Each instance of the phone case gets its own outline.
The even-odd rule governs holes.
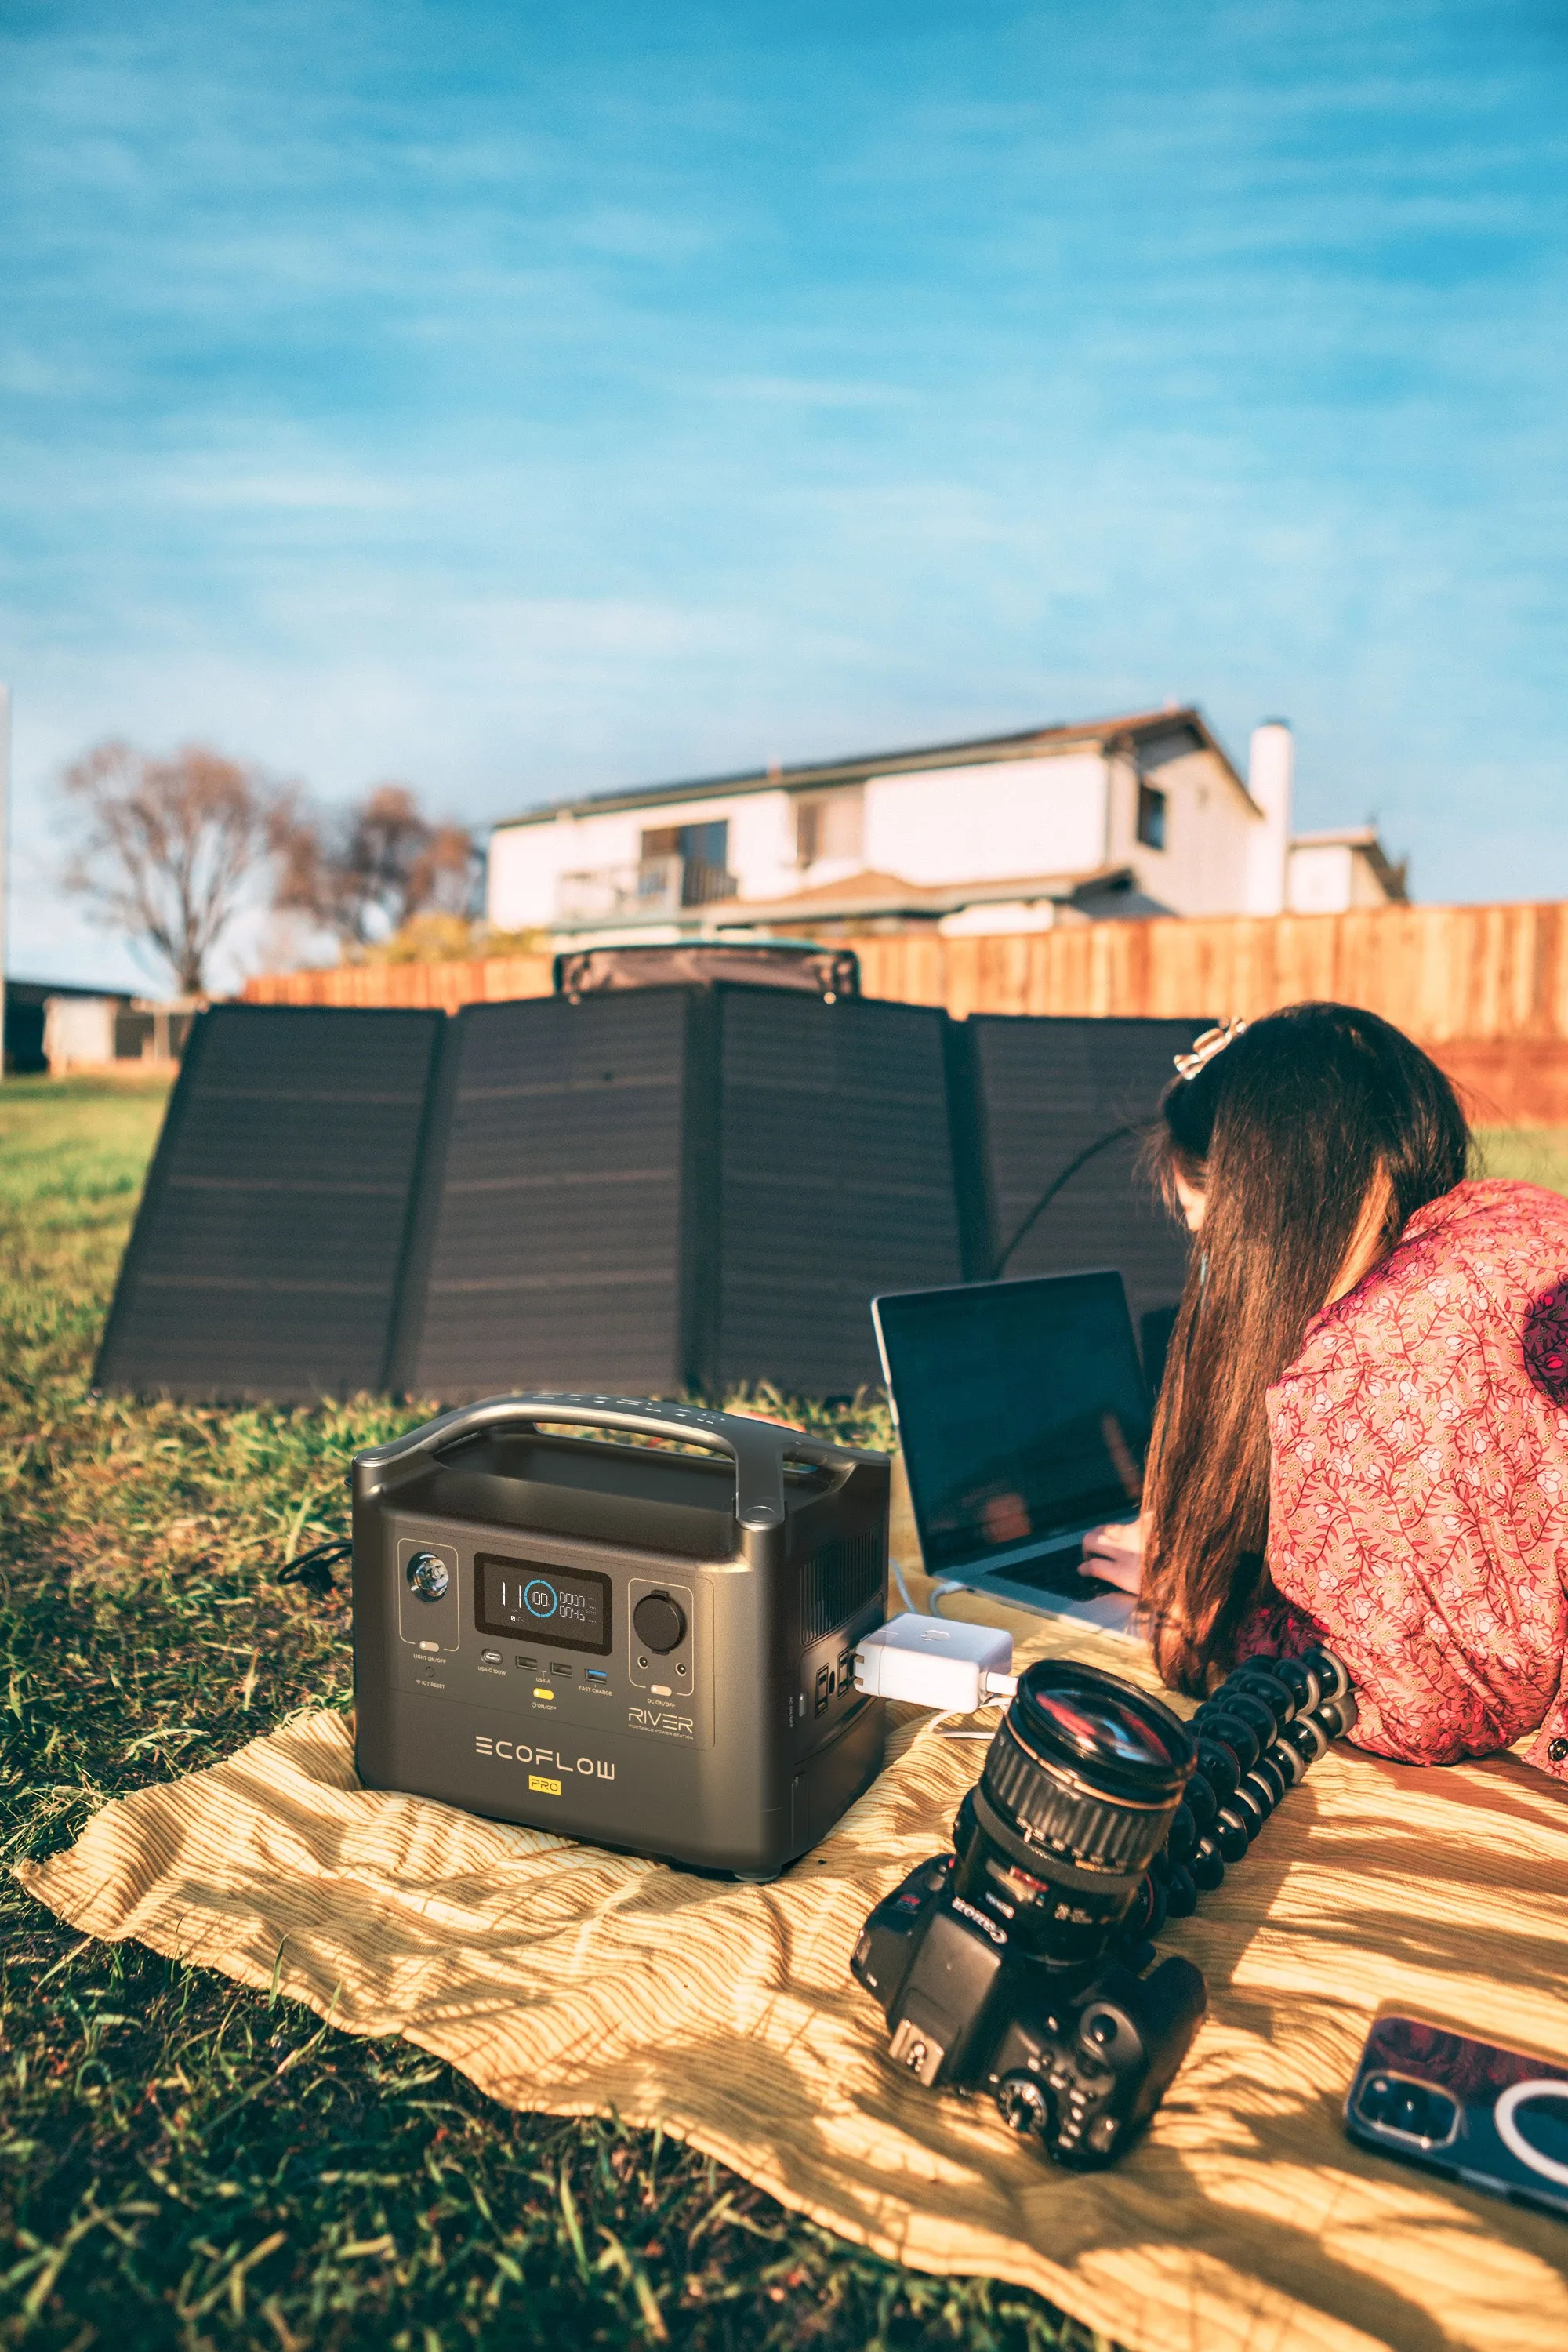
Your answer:
[[[1359,2145],[1525,2205],[1568,2216],[1568,2069],[1399,2014],[1381,2018],[1371,2030],[1345,2104],[1346,2133]]]

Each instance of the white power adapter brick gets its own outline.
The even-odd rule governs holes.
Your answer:
[[[973,1711],[993,1697],[1011,1695],[1016,1684],[1011,1674],[1013,1638],[1001,1629],[912,1613],[900,1614],[866,1637],[856,1651],[855,1683],[856,1690],[954,1713]]]

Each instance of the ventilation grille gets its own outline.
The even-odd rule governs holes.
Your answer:
[[[843,1624],[877,1596],[883,1585],[885,1571],[883,1537],[879,1528],[823,1543],[806,1562],[803,1580],[802,1641],[804,1648]]]

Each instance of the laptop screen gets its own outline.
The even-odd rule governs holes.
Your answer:
[[[1107,1271],[985,1284],[881,1297],[873,1306],[929,1574],[984,1570],[987,1557],[1104,1519],[1129,1517],[1138,1510],[1151,1412],[1120,1274]]]

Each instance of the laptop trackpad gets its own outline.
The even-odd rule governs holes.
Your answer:
[[[996,1571],[1001,1580],[1016,1586],[1049,1592],[1061,1598],[1089,1599],[1116,1590],[1107,1581],[1079,1573],[1084,1552],[1081,1544],[1068,1544],[1036,1560],[1014,1565]]]

